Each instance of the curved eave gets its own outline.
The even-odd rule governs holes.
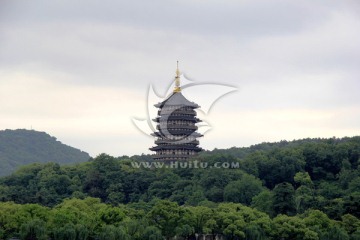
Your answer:
[[[197,155],[198,154],[192,155],[186,155],[182,154],[178,155],[159,155],[155,154],[151,157],[155,160],[167,162],[182,160],[186,160]]]
[[[155,143],[157,145],[161,145],[178,144],[179,142],[189,144],[195,145],[199,145],[199,141],[197,140],[190,140],[182,139],[178,140],[164,139],[159,139],[161,140],[156,140]]]
[[[193,146],[183,145],[158,145],[160,146],[155,146],[151,148],[148,149],[152,151],[165,150],[183,150],[181,149],[190,150],[194,150],[195,152],[199,152],[203,150],[202,148]]]
[[[193,136],[193,134],[197,131],[194,129],[186,130],[184,129],[180,130],[169,129],[168,128],[166,132],[162,132],[160,129],[159,134],[160,132],[161,136],[167,136],[172,135],[176,136],[178,135],[191,136],[189,135]]]
[[[176,136],[178,135],[181,136],[188,136],[190,135],[196,138],[201,137],[203,137],[203,135],[197,132],[193,132],[189,134],[189,132],[187,132],[183,134],[172,134]],[[158,132],[154,132],[149,135],[156,137],[162,137],[167,136],[169,135],[161,134],[163,133],[156,131]]]
[[[160,102],[156,104],[153,105],[157,108],[163,108],[165,105],[170,106],[174,106],[179,108],[184,107],[190,107],[194,109],[200,108],[200,105],[199,105],[195,103],[189,104],[190,105],[182,104],[171,104],[164,101],[165,102]]]

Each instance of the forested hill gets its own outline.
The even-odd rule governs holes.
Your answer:
[[[334,138],[336,137],[330,138],[308,138],[296,140],[289,141],[283,140],[279,142],[265,142],[253,145],[249,147],[234,147],[226,149],[219,149],[215,148],[214,150],[209,151],[209,150],[201,153],[202,155],[221,154],[229,155],[238,158],[244,158],[248,155],[257,151],[268,151],[281,148],[291,148],[302,147],[308,145],[312,145],[316,144],[321,145],[327,144],[336,145],[350,143],[360,142],[360,136],[353,136],[355,137]],[[141,156],[136,156],[139,157]]]
[[[227,240],[360,240],[360,136],[351,138],[307,139],[288,142],[264,143],[246,148],[235,148],[205,152],[191,160],[209,164],[207,168],[166,167],[160,168],[135,167],[147,159],[147,155],[117,158],[104,154],[84,163],[61,166],[55,163],[33,164],[21,168],[12,175],[0,178],[0,240],[8,238],[65,240],[72,239],[95,240],[123,239],[132,240],[152,240],[177,239],[195,239],[196,234],[222,235]]]
[[[79,150],[61,143],[62,142],[56,140],[56,138],[51,136],[44,132],[40,132],[32,130],[19,129],[17,130],[8,130],[0,131],[0,176],[8,175],[20,166],[38,162],[38,163],[53,162],[61,164],[75,163],[87,161],[90,157],[88,153]]]

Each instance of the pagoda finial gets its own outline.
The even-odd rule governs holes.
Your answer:
[[[180,73],[179,68],[178,64],[179,66],[179,61],[177,61],[176,77],[175,78],[175,87],[173,92],[176,93],[181,92],[180,83]]]

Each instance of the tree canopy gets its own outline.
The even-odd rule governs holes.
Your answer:
[[[226,239],[307,239],[311,240],[344,239],[354,240],[360,238],[360,160],[360,137],[338,139],[313,139],[257,145],[247,148],[235,148],[202,153],[190,161],[195,160],[209,163],[209,168],[137,168],[133,163],[147,160],[147,156],[139,157],[113,157],[103,153],[87,162],[63,166],[56,163],[38,163],[24,166],[11,175],[0,178],[0,240],[15,237],[22,239],[170,239],[176,236],[181,239],[192,239],[196,234],[221,235]],[[237,163],[232,167],[215,168],[214,163]]]

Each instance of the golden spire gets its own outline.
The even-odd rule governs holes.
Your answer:
[[[178,60],[177,63],[176,75],[175,80],[175,87],[173,91],[175,93],[181,92],[180,83],[180,73],[178,65]]]

